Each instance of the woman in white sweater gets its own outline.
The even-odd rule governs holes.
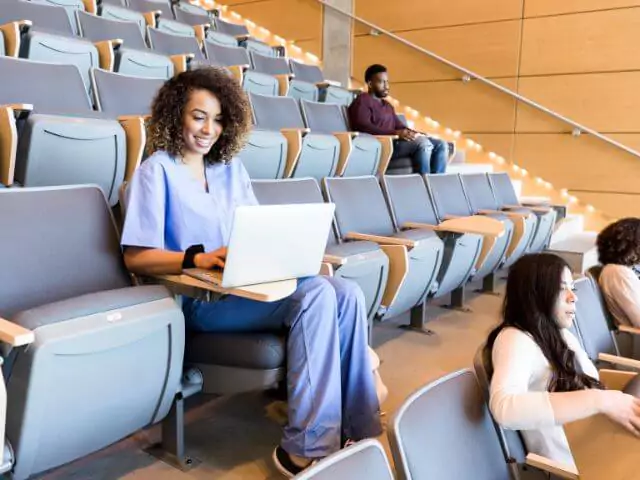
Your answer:
[[[640,279],[635,269],[640,262],[640,218],[625,218],[609,225],[598,235],[597,242],[599,260],[603,267],[599,281],[608,308],[618,324],[634,326],[640,328]]]
[[[617,391],[606,391],[598,379],[598,373],[577,340],[568,330],[574,320],[577,297],[574,291],[572,275],[566,263],[557,256],[548,253],[524,256],[510,268],[503,308],[503,322],[488,335],[487,348],[492,350],[493,376],[491,381],[490,408],[496,421],[505,428],[521,431],[528,451],[541,455],[575,469],[574,463],[562,425],[597,414],[602,413],[640,437],[640,399]]]

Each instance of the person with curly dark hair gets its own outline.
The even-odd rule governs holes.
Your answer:
[[[625,218],[611,224],[601,231],[597,238],[597,244],[599,260],[603,267],[600,275],[599,282],[607,305],[611,313],[618,324],[629,325],[640,328],[640,280],[637,273],[637,266],[640,262],[640,218]]]
[[[575,304],[578,300],[574,290],[572,274],[566,262],[558,256],[544,253],[527,255],[518,260],[509,270],[501,322],[489,335],[485,349],[490,352],[493,371],[490,386],[490,409],[497,422],[507,429],[520,430],[528,451],[541,455],[575,470],[575,466],[562,425],[601,413],[640,437],[640,399],[619,391],[605,390],[599,379],[599,374],[578,340],[569,330],[575,318]]]
[[[184,268],[223,268],[235,206],[257,204],[248,175],[240,160],[233,157],[242,147],[250,127],[250,111],[247,99],[239,84],[222,69],[208,68],[184,72],[166,82],[153,101],[148,144],[152,154],[135,172],[128,191],[127,209],[121,242],[127,268],[136,274],[180,274]],[[381,434],[379,404],[367,344],[367,320],[363,294],[357,284],[348,280],[318,276],[298,280],[297,290],[289,297],[276,302],[264,303],[228,295],[212,303],[184,298],[183,307],[187,329],[206,332],[244,332],[288,329],[287,352],[288,423],[284,428],[283,437],[273,454],[275,465],[286,476],[294,476],[316,460],[339,450],[347,439],[357,440]]]

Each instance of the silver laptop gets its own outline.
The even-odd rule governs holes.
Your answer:
[[[330,229],[335,208],[334,204],[318,203],[311,204],[242,206],[235,209],[224,270],[185,269],[184,274],[228,288],[251,285],[315,275],[319,273]]]

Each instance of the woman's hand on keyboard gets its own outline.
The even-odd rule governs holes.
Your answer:
[[[222,247],[212,252],[202,253],[196,254],[194,258],[194,263],[197,268],[206,269],[220,268],[224,268],[227,251],[227,247]]]

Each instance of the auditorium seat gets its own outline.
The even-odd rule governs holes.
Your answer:
[[[277,78],[280,86],[279,95],[282,96],[287,96],[289,91],[290,82],[293,76],[289,68],[288,61],[282,57],[266,56],[256,52],[250,52],[251,62],[253,70],[260,73],[270,75]]]
[[[302,110],[306,126],[312,130],[310,131],[335,135],[340,140],[340,158],[336,172],[337,176],[355,176],[374,175],[378,173],[382,151],[381,143],[372,135],[349,131],[345,117],[340,106],[335,104],[314,102],[305,100],[300,100]]]
[[[180,394],[185,338],[183,314],[167,289],[160,286],[131,286],[130,277],[123,264],[118,236],[112,215],[102,192],[95,186],[0,189],[0,222],[3,226],[0,247],[3,267],[0,271],[0,304],[1,328],[17,329],[23,341],[2,344],[6,387],[0,407],[0,420],[4,425],[6,400],[6,435],[14,453],[12,479],[22,480],[95,452],[165,418],[169,412],[176,395]],[[16,248],[29,254],[16,256]]]
[[[3,144],[2,172],[0,183],[28,186],[51,186],[71,184],[96,184],[100,186],[112,205],[117,203],[119,186],[123,180],[127,158],[127,140],[123,128],[116,119],[94,112],[84,87],[81,76],[74,65],[52,64],[0,56],[0,106],[4,105],[1,119],[3,132],[15,132],[6,139],[16,140],[15,150]],[[46,79],[46,88],[42,87],[42,79]],[[14,114],[18,117],[17,124],[14,120]],[[131,139],[130,148],[135,143]]]
[[[101,0],[98,6],[98,13],[100,17],[111,20],[136,22],[139,26],[142,34],[144,35],[146,31],[146,27],[149,21],[155,20],[155,14],[151,12],[140,12],[127,8],[123,4],[116,0],[104,1],[106,0]]]
[[[172,6],[175,20],[182,23],[194,26],[206,24],[213,25],[212,15],[201,7],[184,2],[176,3]]]
[[[347,106],[354,100],[354,93],[358,90],[351,90],[344,88],[337,82],[326,80],[320,67],[313,65],[308,65],[294,60],[290,60],[290,68],[295,77],[291,87],[293,91],[291,95],[297,98],[306,98],[310,100],[314,100],[311,96],[314,89],[318,91],[318,100],[322,102],[340,104],[338,105]]]
[[[435,380],[413,393],[392,417],[388,434],[396,471],[399,479],[446,479],[512,480],[510,469],[504,459],[500,441],[492,422],[490,414],[475,376],[471,370],[463,369]]]
[[[214,23],[215,31],[219,33],[234,37],[238,41],[239,45],[251,52],[256,52],[263,55],[276,56],[282,53],[283,47],[273,47],[265,43],[250,36],[249,32],[246,26],[241,24],[237,24],[225,21],[218,17],[217,16]]]
[[[337,229],[340,240],[347,243],[352,240],[377,242],[390,259],[390,272],[382,303],[385,308],[380,319],[390,318],[411,310],[411,326],[423,330],[425,318],[424,303],[427,297],[437,285],[437,274],[442,263],[444,244],[435,232],[426,229],[418,230],[396,231],[380,185],[376,176],[363,177],[323,178],[325,198],[336,205],[335,217]]]
[[[281,133],[288,139],[287,158],[284,177],[311,177],[317,179],[335,175],[340,153],[340,143],[336,137],[320,133],[311,132],[305,126],[298,103],[294,98],[267,96],[250,93],[249,96],[252,108],[255,126],[262,130]]]
[[[88,93],[90,93],[89,69],[100,65],[99,48],[87,40],[76,37],[75,16],[69,17],[67,10],[63,7],[23,0],[13,0],[3,3],[0,9],[0,26],[12,22],[21,22],[19,28],[12,31],[14,38],[12,43],[15,47],[12,51],[8,51],[6,55],[53,63],[64,63],[76,65],[80,71]]]
[[[547,206],[521,205],[509,177],[507,173],[491,173],[488,174],[497,204],[501,210],[510,210],[521,211],[525,208],[535,214],[537,218],[537,226],[536,231],[529,248],[528,252],[539,252],[548,247],[555,224],[557,215],[553,207]]]
[[[161,18],[170,19],[174,18],[171,8],[171,2],[168,0],[125,0],[125,6],[132,10],[134,10],[142,13],[153,12],[160,12]]]
[[[115,41],[116,45],[113,45],[113,56],[111,61],[101,62],[101,67],[115,71],[123,74],[166,79],[173,77],[174,67],[169,57],[155,53],[148,48],[145,42],[144,35],[138,23],[130,21],[124,21],[109,19],[82,12],[77,13],[80,31],[82,36],[94,42],[107,41]],[[113,68],[108,68],[110,63]]]
[[[483,238],[479,233],[447,230],[446,226],[442,225],[437,216],[433,202],[428,193],[422,176],[418,174],[385,176],[382,179],[382,184],[397,230],[420,227],[435,230],[444,243],[444,250],[442,264],[437,277],[437,288],[432,290],[432,297],[437,298],[450,293],[452,297],[451,305],[460,308],[464,305],[464,287],[469,278],[475,273],[475,267],[481,251]]]
[[[451,218],[470,217],[476,213],[471,210],[458,174],[436,174],[432,175],[424,175],[425,182],[428,190],[434,201],[439,220],[443,221]],[[483,291],[490,292],[495,291],[496,273],[502,266],[505,260],[505,255],[510,244],[513,232],[513,223],[505,217],[493,219],[502,225],[505,233],[498,237],[494,236],[485,236],[483,240],[483,250],[478,261],[474,278],[483,278]]]
[[[160,79],[131,76],[98,69],[94,69],[91,73],[94,90],[95,105],[98,110],[115,118],[126,115],[132,115],[147,116],[151,114],[151,107],[153,99],[165,81]]]
[[[334,231],[331,230],[327,243],[325,261],[332,265],[335,276],[353,280],[360,286],[364,294],[369,321],[371,322],[379,310],[387,280],[389,268],[389,261],[387,257],[377,244],[372,242],[362,241],[345,242],[339,243]],[[270,180],[252,180],[253,189],[260,204],[279,204],[320,203],[324,201],[321,190],[316,180],[308,178],[302,179]]]
[[[524,254],[530,252],[531,243],[535,237],[538,221],[536,215],[529,210],[525,209],[509,210],[501,210],[495,198],[488,175],[484,173],[466,174],[460,176],[471,207],[473,211],[481,213],[502,213],[514,222],[514,237],[507,252],[507,257],[513,260],[505,262],[505,267],[507,267]]]
[[[72,27],[73,34],[77,36],[78,32],[75,16],[76,11],[85,11],[86,5],[82,0],[28,0],[34,3],[64,8],[67,15],[70,23]]]
[[[295,477],[296,480],[331,480],[354,479],[360,478],[370,480],[394,480],[394,476],[384,449],[378,440],[372,439],[367,439],[358,442],[327,457],[314,464]]]

